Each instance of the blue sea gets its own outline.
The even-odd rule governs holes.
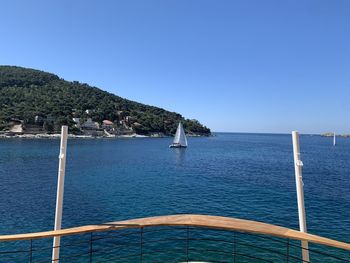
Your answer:
[[[187,213],[218,215],[260,221],[298,229],[298,219],[291,135],[263,134],[219,133],[212,137],[188,137],[189,145],[188,149],[170,149],[171,138],[97,139],[69,139],[68,145],[62,228],[151,216]],[[0,140],[0,234],[9,234],[52,230],[54,223],[59,146],[59,139],[17,139]],[[300,139],[301,147],[301,158],[304,164],[303,175],[308,232],[344,241],[350,243],[350,138],[337,138],[337,145],[333,147],[331,138],[307,135],[302,135]]]

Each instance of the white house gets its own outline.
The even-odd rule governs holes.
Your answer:
[[[92,121],[91,117],[90,119],[89,117],[86,122],[85,122],[80,126],[84,129],[88,129],[92,130],[99,129],[99,124],[96,122]]]
[[[75,127],[80,128],[80,118],[72,118],[73,122],[75,123]]]

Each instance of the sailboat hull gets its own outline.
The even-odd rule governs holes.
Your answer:
[[[188,147],[183,145],[177,144],[172,144],[168,146],[170,147],[168,148],[186,148]]]

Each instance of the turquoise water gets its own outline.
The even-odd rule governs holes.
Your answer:
[[[227,216],[266,222],[298,229],[298,221],[291,135],[245,134],[219,134],[208,138],[189,138],[189,149],[168,149],[172,138],[100,139],[70,139],[68,143],[68,151],[63,214],[63,227],[67,227],[106,222],[140,217],[184,213],[194,213]],[[7,234],[49,230],[53,229],[59,149],[59,140],[9,139],[0,141],[0,234]],[[304,164],[304,187],[308,229],[312,233],[350,242],[350,139],[338,138],[336,147],[332,147],[332,138],[301,135],[301,157]]]

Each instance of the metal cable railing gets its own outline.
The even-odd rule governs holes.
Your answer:
[[[186,225],[180,223],[178,227],[172,223],[167,226],[163,224],[135,225],[131,227],[105,229],[96,231],[92,227],[90,231],[77,231],[61,238],[60,257],[56,262],[146,262],[189,262],[194,261],[243,263],[248,262],[309,262],[302,259],[300,240],[296,238],[285,238],[276,236],[272,237],[267,234],[248,232],[239,229],[219,228],[215,225],[209,226]],[[19,240],[14,237],[14,241],[0,235],[0,262],[23,262],[38,263],[51,262],[52,239],[53,235],[33,235],[33,238]],[[324,244],[315,246],[311,243],[308,249],[311,262],[350,262],[350,250],[337,248],[330,248]],[[13,242],[17,249],[13,249]],[[347,243],[342,243],[342,248]],[[7,241],[1,242],[2,238]]]

